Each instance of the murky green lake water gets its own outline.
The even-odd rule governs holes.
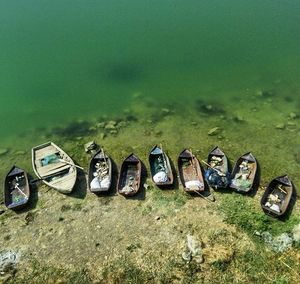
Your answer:
[[[33,1],[0,1],[0,42],[1,46],[0,59],[0,134],[3,141],[29,129],[43,126],[48,127],[59,126],[75,119],[88,119],[106,113],[117,113],[128,106],[133,93],[141,93],[161,101],[183,103],[204,97],[214,98],[228,104],[231,93],[247,96],[247,90],[275,89],[279,86],[283,96],[293,97],[299,108],[300,72],[300,1],[246,1],[242,0],[208,1],[135,1]]]

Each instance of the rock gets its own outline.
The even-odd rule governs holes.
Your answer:
[[[124,121],[120,121],[117,125],[118,128],[121,128],[126,126],[126,122]]]
[[[104,133],[100,133],[99,136],[102,141],[106,136],[106,134]]]
[[[170,114],[170,110],[167,108],[162,108],[161,110],[163,114],[168,115],[166,114]]]
[[[150,187],[149,186],[147,183],[144,183],[144,187],[146,190]]]
[[[108,130],[115,130],[116,129],[116,125],[117,125],[116,121],[110,121],[105,125],[105,129]]]
[[[96,141],[91,141],[87,143],[84,145],[85,152],[87,153],[91,151],[95,150],[99,147],[98,146],[95,142]]]
[[[111,130],[110,133],[111,135],[115,135],[119,133],[118,132],[115,128],[115,130]]]
[[[135,99],[141,98],[142,94],[142,92],[136,92],[132,94],[132,98]]]
[[[289,113],[289,116],[287,116],[291,119],[296,119],[297,118],[297,114],[296,114],[293,112]]]
[[[275,128],[278,129],[282,130],[285,129],[285,124],[284,123],[280,123],[276,125]]]
[[[98,129],[94,126],[91,126],[91,128],[90,126],[88,130],[92,132],[92,131],[96,131]]]
[[[242,116],[238,115],[233,117],[233,121],[240,123],[245,122],[245,120]]]
[[[1,251],[0,254],[0,274],[4,275],[5,274],[13,273],[13,272],[16,268],[16,266],[19,260],[19,253],[12,251],[8,250],[10,251]]]
[[[0,148],[0,156],[7,154],[9,151],[10,150],[6,148],[2,148],[1,150]]]
[[[34,221],[35,217],[35,213],[33,212],[28,212],[25,217],[25,221],[26,225],[28,225]]]
[[[65,212],[71,210],[72,209],[71,205],[65,204],[67,205],[63,204],[65,205],[62,205],[60,210],[62,211],[60,212]]]
[[[192,235],[188,234],[187,237],[187,242],[185,251],[182,254],[182,258],[188,262],[194,259],[198,264],[203,263],[204,259],[203,258],[202,247],[201,242],[195,239]]]
[[[296,123],[294,122],[288,121],[287,124],[287,126],[294,127],[296,126]]]
[[[261,236],[265,242],[273,251],[277,252],[281,252],[285,251],[291,247],[293,243],[293,238],[291,237],[286,233],[284,233],[278,236],[274,237],[268,232],[264,232],[260,234],[262,235]]]
[[[105,122],[100,122],[96,124],[96,127],[99,128],[104,128],[105,126]]]
[[[213,110],[213,106],[211,105],[205,105],[204,108],[209,111]]]
[[[213,136],[219,134],[220,130],[222,130],[218,127],[213,127],[215,128],[211,128],[208,132],[208,134],[209,136]]]
[[[192,120],[191,125],[196,126],[197,124],[197,122],[193,121]]]

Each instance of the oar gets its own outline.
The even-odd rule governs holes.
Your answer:
[[[83,170],[84,170],[84,168],[69,162],[63,159],[58,159],[59,161],[70,165],[80,169]]]
[[[162,144],[160,144],[161,152],[162,150],[162,155],[164,163],[166,173],[168,173],[168,169],[167,164],[165,159],[165,155],[163,151]]]
[[[207,166],[214,170],[219,174],[225,175],[226,177],[225,173],[224,173],[221,171],[212,167],[211,165],[202,160],[203,163]]]
[[[17,182],[15,185],[15,188],[19,190],[20,193],[26,198],[28,198],[24,192],[19,188],[18,183]]]
[[[101,152],[103,156],[105,165],[108,169],[108,167],[107,160],[106,160],[104,151],[102,147],[101,148]]]
[[[194,190],[192,191],[194,192],[207,201],[208,201],[212,203],[215,202],[211,200],[200,193],[198,191]]]

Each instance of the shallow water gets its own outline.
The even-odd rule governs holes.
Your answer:
[[[249,151],[253,152],[261,163],[262,184],[266,184],[272,177],[288,173],[299,189],[300,151],[300,80],[300,40],[299,1],[231,1],[90,1],[86,4],[81,1],[23,1],[0,2],[0,40],[1,44],[0,63],[0,153],[5,149],[9,150],[5,155],[1,154],[0,183],[12,164],[16,163],[32,173],[30,162],[30,147],[52,139],[85,167],[87,163],[87,157],[83,157],[83,144],[92,139],[103,145],[118,163],[133,150],[146,162],[148,153],[153,144],[163,143],[174,162],[183,147],[192,147],[203,160],[212,146],[219,145],[224,149],[233,163],[238,156]],[[99,122],[112,119],[129,121],[130,127],[113,134],[108,130],[96,127]],[[219,134],[209,137],[208,131],[219,126]]]
[[[279,96],[292,98],[299,109],[300,41],[299,1],[243,1],[239,0],[213,1],[91,1],[87,3],[80,1],[14,1],[0,1],[0,34],[1,44],[0,63],[0,134],[4,145],[13,137],[29,129],[45,126],[47,128],[63,125],[75,119],[87,119],[97,117],[105,113],[117,113],[129,106],[132,94],[137,93],[145,94],[144,98],[155,98],[160,101],[183,103],[201,98],[212,98],[225,104],[231,104],[232,94],[243,97],[262,89],[280,89]]]

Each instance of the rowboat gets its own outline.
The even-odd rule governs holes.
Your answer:
[[[185,191],[189,193],[199,192],[203,192],[205,188],[204,179],[202,173],[201,166],[199,160],[194,156],[190,150],[185,149],[179,154],[178,161],[178,167],[180,180],[183,186]]]
[[[256,177],[257,171],[257,163],[256,159],[252,153],[248,152],[240,157],[237,161],[233,169],[231,176],[230,187],[238,192],[246,193],[250,191],[253,188]]]
[[[10,209],[17,210],[24,208],[28,202],[30,197],[30,187],[29,185],[27,173],[22,169],[17,167],[18,166],[13,166],[7,175],[5,179],[4,186],[4,200],[6,207]]]
[[[156,145],[157,146],[154,146],[150,152],[149,157],[150,170],[152,179],[154,183],[158,186],[165,186],[172,185],[174,180],[172,170],[169,159],[167,155],[161,148]]]
[[[262,197],[261,202],[261,207],[266,213],[275,217],[279,217],[285,214],[291,202],[292,197],[294,188],[291,181],[287,175],[283,175],[273,179],[267,187]]]
[[[138,157],[137,158],[134,154],[130,154],[123,162],[120,171],[118,180],[118,184],[117,189],[118,189],[118,193],[126,197],[129,197],[135,195],[138,191],[140,187],[141,177],[141,162]]]
[[[209,186],[215,189],[223,189],[227,187],[229,183],[230,175],[228,167],[228,160],[224,152],[223,152],[218,146],[213,149],[210,152],[208,156],[207,163],[207,169],[205,173],[205,177],[207,182]]]
[[[91,159],[89,164],[88,181],[88,185],[91,192],[96,193],[101,193],[108,192],[111,186],[112,178],[112,163],[110,157],[107,156],[103,151],[104,150],[99,150]]]
[[[60,192],[66,194],[71,193],[76,181],[77,175],[77,170],[76,166],[71,158],[60,148],[52,142],[47,142],[47,143],[37,146],[32,149],[32,163],[35,174],[48,186],[55,189]]]

